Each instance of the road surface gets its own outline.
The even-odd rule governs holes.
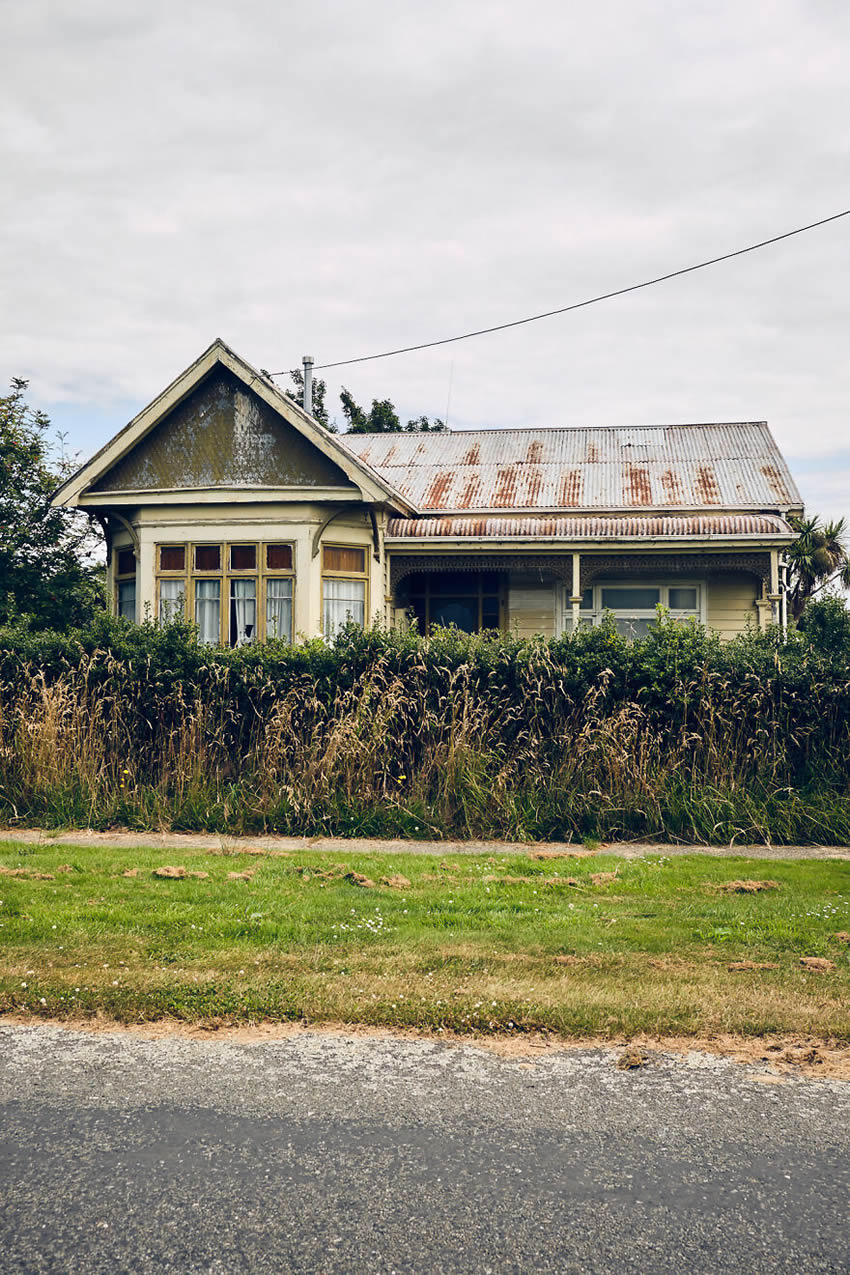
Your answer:
[[[258,1043],[71,1031],[48,1025],[0,1025],[0,1269],[7,1275],[26,1273],[212,1272],[531,1273],[782,1273],[850,1272],[850,1084],[801,1078],[766,1084],[764,1071],[701,1054],[655,1057],[639,1071],[618,1071],[611,1050],[548,1051],[532,1059],[504,1059],[473,1045],[314,1033]]]

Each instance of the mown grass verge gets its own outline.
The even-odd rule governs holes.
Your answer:
[[[544,1031],[566,1036],[682,1035],[804,1033],[839,1042],[850,1040],[850,922],[850,864],[838,861],[770,862],[693,856],[625,861],[601,856],[542,859],[516,855],[439,860],[427,857],[222,852],[165,854],[161,851],[0,844],[0,1012],[75,1019],[101,1014],[126,1023],[168,1018],[211,1025],[265,1020],[351,1023],[475,1033]],[[168,878],[152,874],[166,864],[204,875]],[[751,893],[737,893],[734,881],[775,882]],[[821,958],[822,970],[802,967],[802,958]]]

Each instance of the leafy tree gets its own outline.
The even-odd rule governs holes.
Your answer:
[[[29,382],[15,377],[9,394],[0,397],[0,625],[22,622],[36,628],[62,630],[87,623],[104,604],[102,567],[95,560],[99,539],[88,516],[76,511],[50,508],[50,499],[57,486],[73,469],[73,463],[65,458],[55,459],[48,415],[27,405],[24,395]]]
[[[402,432],[402,425],[394,405],[390,399],[380,400],[373,399],[371,410],[367,413],[358,405],[349,391],[343,387],[340,394],[343,411],[347,422],[347,433],[395,433]],[[418,418],[409,419],[403,432],[438,432],[447,430],[444,422],[436,418],[432,421],[425,415]]]
[[[845,537],[846,527],[844,518],[822,524],[818,515],[804,519],[790,519],[798,538],[788,547],[789,575],[788,609],[790,617],[795,621],[799,619],[810,600],[827,587],[835,583],[850,589],[850,554]]]
[[[314,377],[312,385],[312,416],[318,421],[330,432],[337,432],[335,424],[330,421],[325,403],[326,391],[326,381]],[[289,374],[294,386],[294,390],[284,389],[285,394],[302,409],[304,405],[304,380],[302,368],[291,369]]]
[[[447,428],[443,421],[437,418],[432,421],[425,415],[409,420],[403,428],[394,404],[388,399],[381,400],[373,399],[371,408],[368,412],[358,404],[349,390],[343,386],[340,392],[340,400],[345,421],[345,432],[354,433],[442,432]],[[336,424],[330,420],[326,404],[326,381],[313,379],[313,415],[329,432],[337,432]],[[294,388],[285,390],[288,397],[303,408],[303,373],[301,369],[294,369],[289,373]]]
[[[439,418],[430,419],[424,415],[418,418],[409,419],[405,427],[405,432],[447,432],[447,427],[444,421]]]

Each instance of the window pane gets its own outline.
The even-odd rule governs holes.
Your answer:
[[[619,610],[652,610],[660,601],[660,589],[648,587],[603,587],[602,592],[602,609]]]
[[[269,544],[266,549],[266,564],[268,569],[273,570],[288,570],[292,568],[292,546],[288,544]]]
[[[480,577],[478,573],[458,571],[437,571],[430,575],[430,592],[432,596],[469,596],[473,594],[477,594]]]
[[[365,572],[365,550],[361,548],[354,548],[334,546],[324,546],[323,551],[324,570],[329,571],[360,573]]]
[[[256,556],[256,545],[232,545],[230,551],[231,570],[255,570],[257,561]]]
[[[618,632],[631,639],[643,638],[648,634],[650,627],[657,623],[654,619],[647,618],[637,619],[618,615],[615,619],[615,627]]]
[[[292,579],[269,579],[267,583],[266,602],[266,636],[270,639],[276,638],[291,642],[292,638],[292,607],[293,585]]]
[[[119,582],[117,589],[118,615],[132,621],[136,620],[136,584],[135,580]]]
[[[482,629],[486,630],[499,628],[499,601],[498,597],[486,596],[482,600]]]
[[[209,571],[220,570],[221,564],[221,551],[219,545],[200,545],[195,547],[195,568],[198,570]]]
[[[231,646],[241,646],[256,640],[256,581],[252,579],[232,579],[230,583],[230,625],[229,640]]]
[[[174,620],[184,618],[184,602],[185,586],[183,580],[161,580],[159,586],[159,619],[161,623],[168,623]]]
[[[499,593],[500,576],[498,572],[484,572],[481,576],[481,584],[483,593]]]
[[[431,623],[448,627],[454,625],[465,632],[472,633],[478,631],[478,596],[463,598],[432,599],[430,611]]]
[[[675,587],[669,588],[669,606],[671,610],[684,610],[695,611],[697,608],[697,588]]]
[[[218,644],[220,639],[220,580],[198,580],[195,586],[195,621],[199,629],[199,640],[204,643]]]
[[[580,606],[580,609],[585,610],[593,610],[593,587],[583,590]]]
[[[174,570],[179,571],[185,570],[185,546],[163,546],[160,550],[160,569],[170,571]]]
[[[324,579],[323,584],[323,625],[325,637],[330,639],[349,620],[361,625],[365,623],[365,581]]]
[[[120,549],[117,553],[117,562],[116,567],[118,575],[134,575],[136,570],[136,561],[133,549]]]

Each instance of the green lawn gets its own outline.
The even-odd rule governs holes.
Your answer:
[[[547,1030],[566,1036],[801,1032],[840,1042],[850,1041],[850,945],[837,936],[850,932],[850,863],[835,861],[772,862],[690,856],[627,861],[603,856],[538,860],[522,855],[437,859],[427,856],[209,853],[23,845],[0,842],[0,1011],[73,1018],[101,1013],[128,1023],[168,1017],[191,1021],[306,1020],[441,1028],[464,1032]],[[748,893],[724,892],[723,885],[742,879],[775,881],[779,887]],[[152,875],[163,864],[209,875],[170,880]],[[818,971],[800,967],[801,957],[825,957],[835,968]],[[737,960],[776,968],[728,969]],[[381,879],[398,875],[408,881],[382,886]],[[359,884],[346,873],[360,874],[375,884]]]

